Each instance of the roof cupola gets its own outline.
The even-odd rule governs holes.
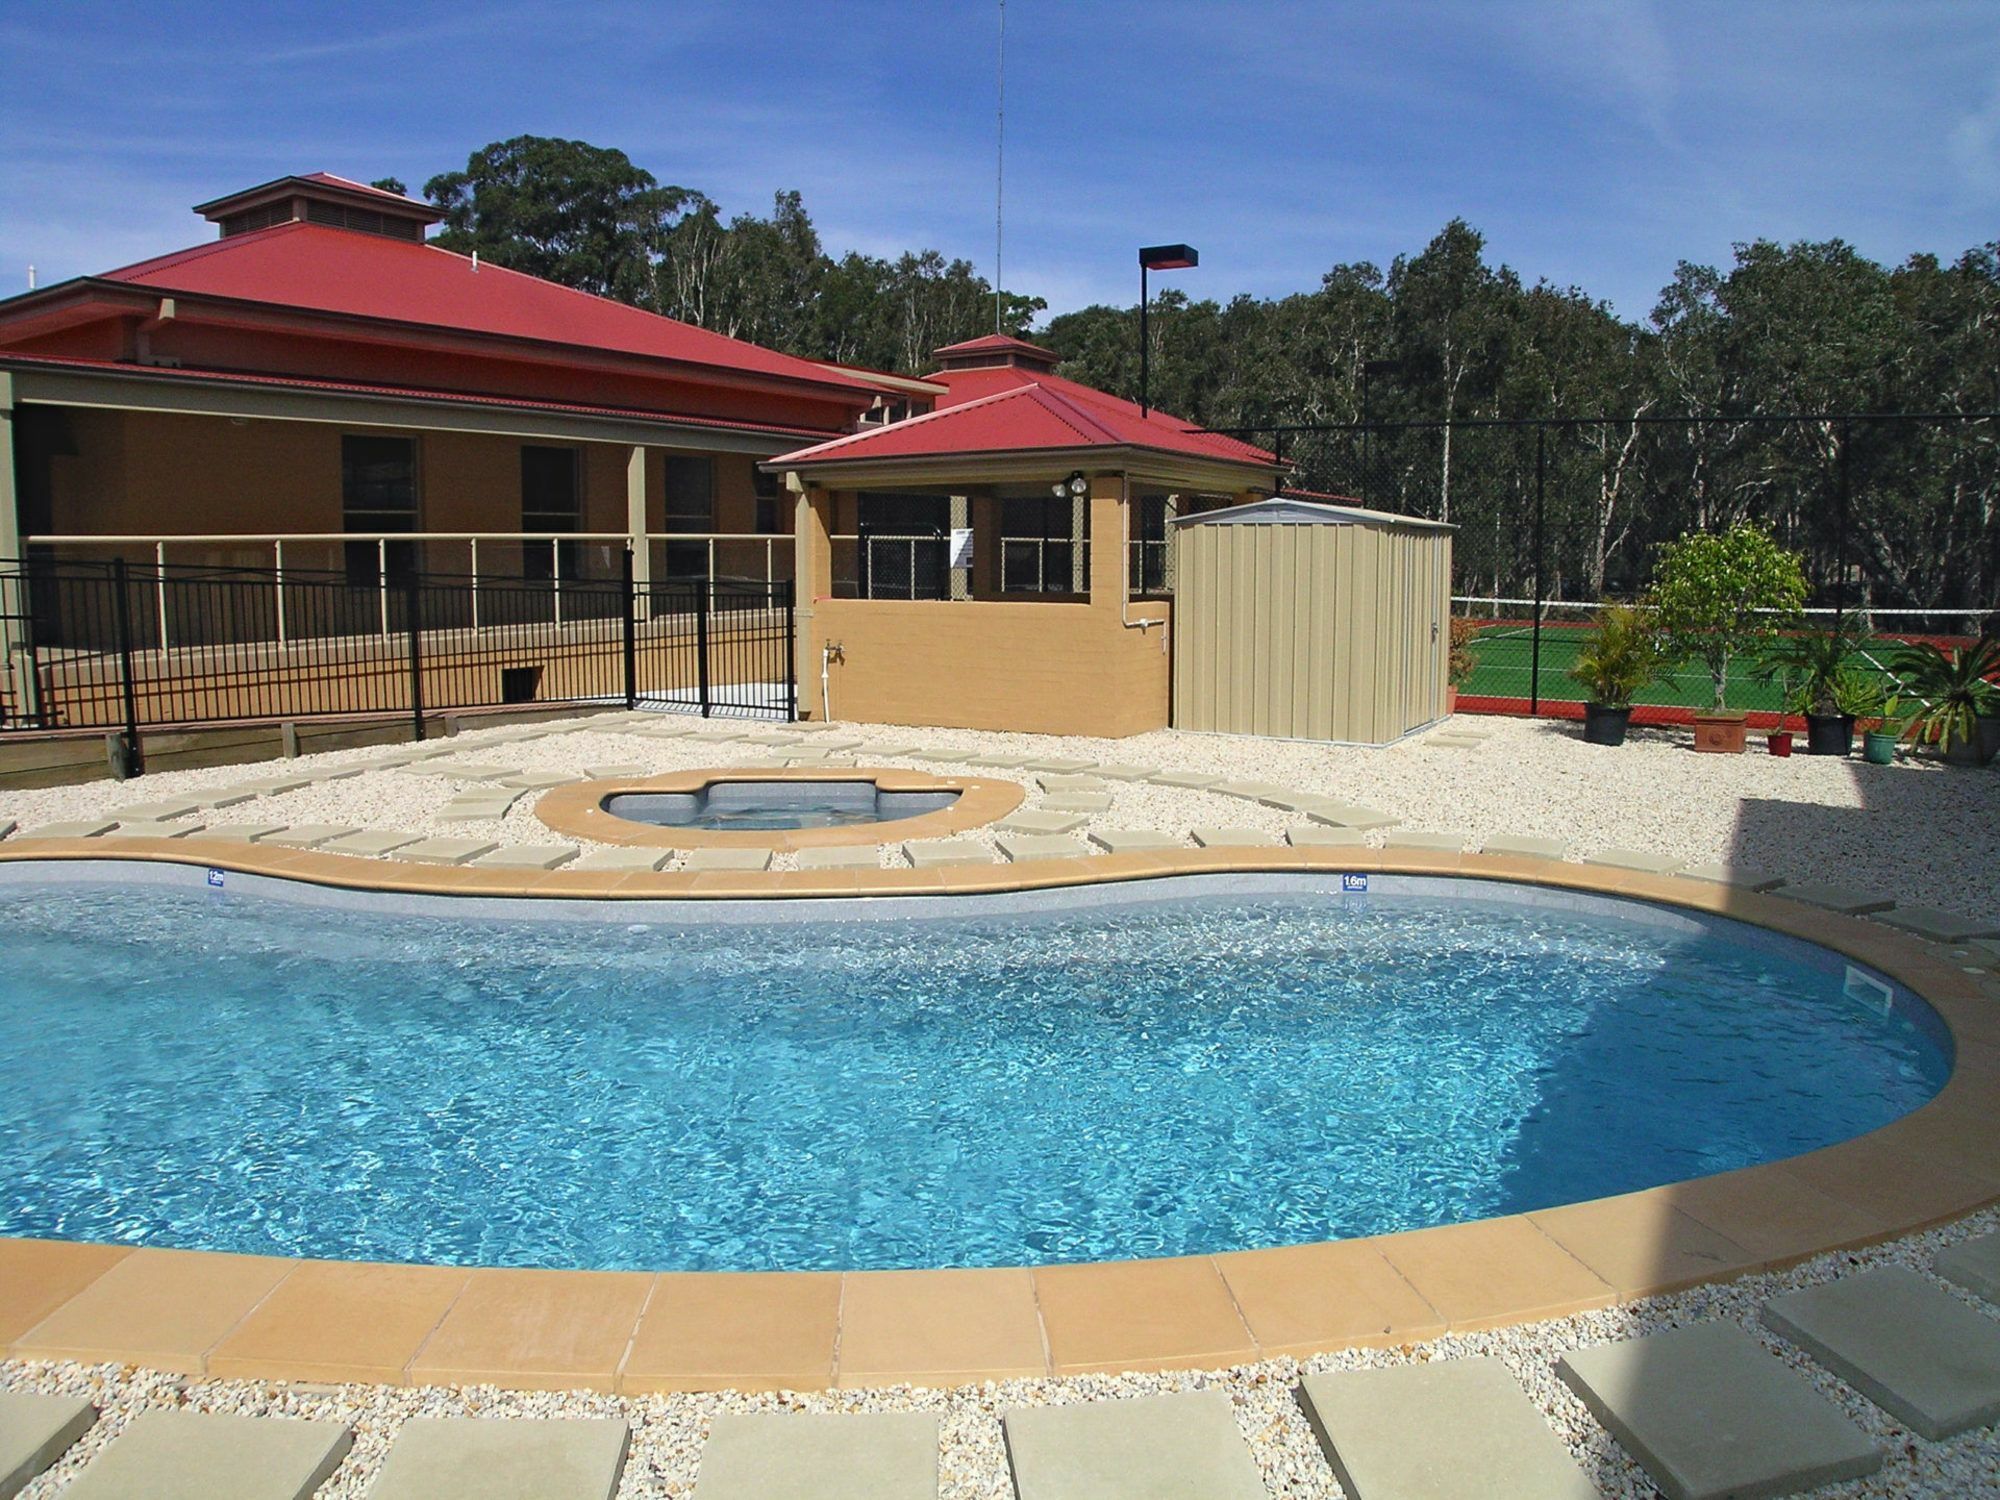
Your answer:
[[[433,205],[325,173],[284,177],[195,206],[194,211],[218,225],[224,239],[294,220],[421,243],[427,226],[444,218],[443,212]]]
[[[1001,367],[1011,367],[1041,373],[1051,373],[1062,358],[1057,353],[1017,337],[995,333],[934,350],[934,357],[943,371]]]

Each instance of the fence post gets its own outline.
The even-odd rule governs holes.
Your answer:
[[[406,588],[406,616],[413,740],[420,743],[425,739],[425,711],[422,673],[421,618],[422,588],[419,574],[413,571],[408,578]]]
[[[1534,526],[1534,609],[1531,650],[1531,716],[1539,716],[1539,682],[1541,659],[1542,627],[1545,603],[1544,584],[1545,558],[1545,469],[1546,425],[1537,425]]]
[[[695,585],[697,612],[696,616],[697,638],[696,648],[700,715],[705,719],[711,715],[711,690],[709,656],[709,623],[710,598],[713,588],[713,579],[701,579]]]
[[[783,652],[785,662],[787,717],[788,722],[797,720],[795,588],[794,580],[788,579],[783,582],[784,627]]]
[[[1837,531],[1835,557],[1834,631],[1837,635],[1843,628],[1848,605],[1848,559],[1851,489],[1850,453],[1852,428],[1850,423],[1842,420],[1838,429],[1837,478]]]
[[[122,556],[113,560],[114,620],[119,655],[124,723],[119,750],[117,770],[121,779],[143,775],[144,765],[138,732],[134,659],[130,613],[128,565]]]
[[[636,623],[635,573],[633,552],[629,545],[623,550],[622,565],[622,619],[623,661],[625,704],[628,711],[636,708],[637,698],[636,675],[637,656]]]

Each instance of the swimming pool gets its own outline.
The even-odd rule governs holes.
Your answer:
[[[732,780],[712,783],[693,792],[619,792],[605,798],[601,807],[610,815],[663,827],[723,831],[758,831],[840,827],[905,819],[949,808],[961,795],[955,791],[884,790],[871,780]]]
[[[1087,900],[1066,892],[1008,912],[883,920],[735,922],[450,920],[159,887],[11,882],[0,889],[10,960],[0,978],[0,1233],[330,1257],[600,1268],[731,1269],[991,1265],[1192,1253],[1395,1231],[1600,1196],[1791,1155],[1868,1131],[1922,1104],[1950,1071],[1944,1033],[1921,1001],[1876,987],[1833,955],[1759,930],[1641,905],[1461,882],[1388,881],[1361,897],[1275,880]]]

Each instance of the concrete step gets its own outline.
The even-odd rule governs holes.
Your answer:
[[[667,849],[611,847],[592,850],[580,856],[569,868],[578,871],[611,872],[638,872],[659,870],[672,856],[672,851]]]
[[[1076,774],[1094,769],[1097,763],[1089,759],[1056,757],[1029,759],[1023,768],[1034,771],[1061,774]]]
[[[802,870],[821,869],[871,869],[880,867],[879,849],[872,845],[836,846],[801,849],[796,856],[798,868]]]
[[[1358,805],[1328,802],[1307,808],[1307,814],[1313,821],[1339,826],[1370,830],[1392,827],[1401,823],[1400,818],[1382,811]]]
[[[1454,853],[1463,853],[1470,841],[1466,835],[1459,833],[1418,831],[1398,828],[1385,833],[1383,847],[1390,849],[1402,849]]]
[[[320,847],[322,852],[346,854],[364,857],[379,857],[418,841],[422,835],[406,831],[380,830],[366,830],[326,840]]]
[[[620,779],[638,777],[646,774],[647,767],[636,763],[587,764],[583,770],[587,779]]]
[[[1558,1361],[1557,1372],[1671,1500],[1723,1500],[1737,1496],[1779,1496],[1873,1473],[1884,1457],[1836,1408],[1736,1323],[1710,1322],[1573,1352]]]
[[[2000,1233],[1991,1233],[1963,1242],[1938,1253],[1934,1262],[1935,1270],[1944,1278],[1972,1291],[1989,1302],[2000,1303]]]
[[[1018,1500],[1265,1500],[1265,1490],[1225,1395],[1213,1390],[1007,1411],[1002,1420]]]
[[[690,850],[681,867],[689,872],[756,872],[768,870],[772,859],[772,852],[767,848],[746,848],[713,847]]]
[[[1781,877],[1757,867],[1726,862],[1707,862],[1688,865],[1676,872],[1684,877],[1730,886],[1737,889],[1755,892],[1769,891],[1785,883]]]
[[[1144,778],[1151,783],[1172,788],[1202,790],[1215,787],[1225,778],[1212,774],[1169,770]]]
[[[55,821],[22,829],[12,836],[19,840],[93,838],[111,832],[118,825],[111,819],[83,819]]]
[[[542,790],[570,784],[580,779],[574,774],[549,771],[526,771],[498,778],[498,786],[529,791]]]
[[[305,1500],[338,1466],[351,1445],[351,1431],[336,1422],[157,1410],[142,1411],[62,1493],[62,1500]]]
[[[361,831],[349,825],[311,824],[300,824],[289,826],[260,841],[265,844],[302,849],[314,849],[335,839],[346,837]]]
[[[1852,915],[1873,914],[1891,909],[1895,903],[1889,898],[1832,884],[1805,882],[1780,886],[1774,893],[1782,898],[1801,902],[1841,914]]]
[[[1021,809],[995,825],[997,831],[1039,835],[1058,835],[1068,833],[1084,826],[1089,821],[1086,814],[1030,809]]]
[[[1684,861],[1646,851],[1614,847],[1596,849],[1585,855],[1582,862],[1587,865],[1636,871],[1646,873],[1669,873],[1679,869]]]
[[[1199,826],[1190,830],[1190,837],[1197,846],[1203,848],[1272,846],[1276,841],[1273,835],[1253,828],[1238,826]]]
[[[923,869],[966,864],[986,864],[995,862],[995,852],[977,841],[966,839],[946,839],[934,841],[906,842],[901,849],[914,868]]]
[[[1161,767],[1130,763],[1109,762],[1098,764],[1095,774],[1106,779],[1124,782],[1135,782],[1148,780],[1159,775]]]
[[[1975,919],[1924,905],[1898,905],[1892,909],[1879,913],[1876,920],[1933,941],[1956,944],[1978,939],[2000,937],[2000,922],[1993,918]]]
[[[1091,850],[1075,839],[1064,835],[1016,834],[1009,833],[1001,836],[996,841],[1003,856],[1011,862],[1050,858],[1067,858],[1087,855]]]
[[[390,857],[395,860],[437,865],[455,866],[463,865],[499,846],[493,841],[467,838],[431,837],[396,849]]]
[[[1483,1500],[1597,1500],[1598,1494],[1500,1360],[1482,1357],[1307,1376],[1301,1382],[1301,1402],[1349,1500],[1452,1500],[1477,1495]]]
[[[525,845],[506,845],[478,857],[472,863],[474,868],[526,871],[548,871],[564,866],[577,858],[579,852],[576,846],[565,844]]]
[[[1492,855],[1519,856],[1552,860],[1561,860],[1567,857],[1570,848],[1564,841],[1557,839],[1515,835],[1502,835],[1484,841],[1479,848],[1479,852]]]
[[[53,1464],[97,1419],[96,1407],[80,1398],[9,1391],[0,1393],[0,1500],[11,1500],[25,1485]]]
[[[1295,847],[1366,847],[1366,835],[1359,829],[1312,824],[1292,826],[1285,831],[1286,842]]]
[[[1295,795],[1289,789],[1270,782],[1254,780],[1226,780],[1217,783],[1211,790],[1244,799],[1260,802],[1267,798]]]
[[[715,1418],[701,1458],[693,1500],[937,1500],[939,1489],[939,1436],[937,1418],[923,1413],[835,1414],[766,1413],[722,1413]]]
[[[1173,835],[1152,829],[1096,828],[1089,831],[1088,838],[1091,843],[1110,853],[1141,852],[1181,848],[1181,840]]]
[[[1764,1306],[1763,1321],[1905,1424],[1933,1442],[2000,1420],[2000,1321],[1981,1313],[1910,1270],[1886,1266],[1779,1297]]]
[[[405,1423],[394,1440],[367,1500],[614,1500],[624,1467],[631,1434],[627,1422],[609,1419],[546,1420],[419,1417]]]
[[[1103,792],[1064,792],[1045,797],[1041,805],[1043,809],[1053,812],[1095,814],[1109,811],[1113,804],[1112,796]]]

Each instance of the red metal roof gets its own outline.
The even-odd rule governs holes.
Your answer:
[[[933,350],[934,357],[947,366],[973,355],[999,354],[1024,355],[1051,368],[1061,360],[1056,352],[1014,336],[996,333],[982,336]]]
[[[1221,462],[1271,468],[1279,464],[1274,454],[1155,410],[1142,414],[1137,405],[1047,371],[999,365],[943,372],[923,377],[948,388],[934,412],[807,448],[771,462],[792,465],[1104,447],[1134,447]]]
[[[217,385],[289,389],[529,411],[548,411],[637,421],[677,427],[768,433],[784,437],[821,437],[823,429],[703,416],[672,415],[654,410],[449,391],[439,389],[181,367],[137,365],[123,361],[32,354],[0,349],[0,366],[25,366]]]
[[[807,361],[485,262],[475,271],[469,258],[426,244],[292,221],[126,266],[99,279],[165,293],[211,297],[416,326],[477,333],[655,359],[858,393],[877,388],[842,378]]]

